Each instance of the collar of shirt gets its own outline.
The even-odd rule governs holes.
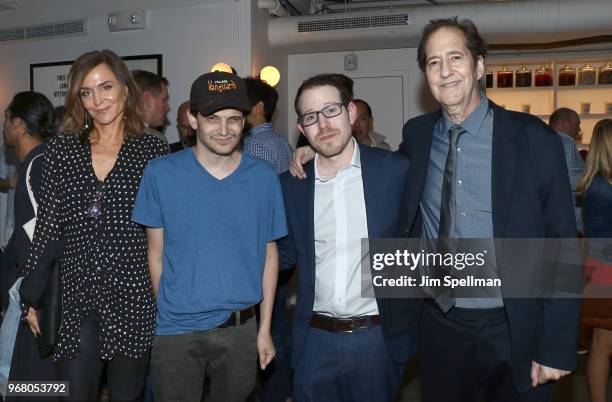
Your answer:
[[[273,132],[272,124],[270,123],[264,123],[252,128],[251,128],[249,132],[249,136],[255,136],[261,133],[266,132]]]
[[[341,168],[339,172],[347,169],[354,168],[361,169],[360,152],[359,147],[357,143],[353,137],[351,137],[351,141],[353,142],[354,146],[354,151],[351,160],[347,166]],[[314,160],[315,181],[323,183],[327,182],[334,179],[336,177],[332,177],[322,176],[319,172],[318,168],[319,158],[319,154],[317,153]]]
[[[566,139],[570,139],[571,141],[575,143],[574,138],[569,135],[565,133],[560,131],[556,131],[561,137],[565,137]]]
[[[43,152],[47,145],[46,143],[41,143],[36,146],[31,150],[30,151],[23,160],[21,164],[27,165],[34,157],[35,156]]]
[[[386,139],[387,137],[373,130],[371,131],[370,131],[368,135],[371,141],[371,147],[376,147]]]
[[[488,100],[481,91],[480,94],[481,101],[477,107],[461,124],[461,125],[470,135],[477,136],[481,126],[486,116],[489,109],[489,104]],[[441,126],[438,132],[444,136],[448,136],[448,131],[451,126],[455,124],[448,115],[444,111],[443,118],[439,122]]]

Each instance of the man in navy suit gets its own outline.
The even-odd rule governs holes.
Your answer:
[[[425,28],[418,51],[418,60],[434,98],[441,104],[441,110],[414,118],[405,124],[400,150],[409,156],[411,163],[404,205],[401,212],[400,227],[406,237],[493,238],[573,238],[577,232],[561,140],[540,119],[527,114],[507,111],[497,106],[480,92],[478,82],[483,75],[486,46],[472,21],[453,19],[432,20]],[[422,396],[425,402],[475,402],[482,386],[488,401],[551,401],[554,393],[553,382],[573,370],[576,363],[575,347],[579,315],[579,301],[543,299],[523,300],[510,298],[501,292],[489,298],[455,299],[437,298],[424,304],[421,325]],[[530,264],[523,258],[518,264]]]
[[[404,364],[416,348],[414,325],[404,313],[409,301],[362,297],[361,281],[369,282],[369,271],[362,273],[361,262],[366,252],[361,250],[362,239],[395,237],[403,190],[409,163],[405,156],[359,145],[351,135],[351,126],[356,116],[356,108],[343,81],[337,75],[325,74],[312,77],[302,83],[295,100],[299,131],[304,134],[317,153],[313,161],[306,165],[307,180],[296,179],[287,173],[281,176],[281,180],[290,234],[278,244],[282,268],[298,263],[299,285],[293,330],[292,361],[294,369],[294,397],[298,402],[313,401],[320,402],[355,401],[384,402],[392,400],[399,388]]]

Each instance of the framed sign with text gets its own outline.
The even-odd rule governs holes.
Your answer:
[[[73,61],[61,61],[57,62],[30,64],[30,90],[42,93],[47,96],[54,106],[64,105],[68,87],[68,73]],[[162,74],[162,54],[152,54],[146,55],[128,56],[122,57],[126,64],[129,70],[137,70],[137,69],[149,71],[161,76]]]

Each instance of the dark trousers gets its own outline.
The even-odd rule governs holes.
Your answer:
[[[289,285],[294,269],[279,271],[278,281],[274,303],[271,325],[271,333],[276,351],[276,355],[272,362],[268,365],[264,371],[260,370],[261,396],[262,402],[283,402],[291,396],[291,334],[286,305]]]
[[[380,325],[365,329],[352,332],[338,332],[334,333],[314,328],[309,329],[304,348],[295,368],[293,380],[293,394],[296,402],[391,402],[399,389],[404,368],[393,361],[385,345]]]
[[[210,379],[209,395],[207,395],[207,402],[243,402],[252,391],[255,383],[257,359],[256,332],[256,319],[252,318],[242,325],[224,328],[217,328],[200,332],[175,335],[156,336],[151,359],[151,368],[153,375],[154,396],[156,401],[165,402],[201,402],[205,377]]]
[[[69,397],[62,398],[62,401],[98,401],[100,381],[104,368],[106,368],[107,381],[111,401],[141,401],[150,352],[141,358],[133,359],[118,355],[106,362],[100,359],[100,350],[101,346],[99,341],[100,331],[98,314],[92,313],[82,323],[80,329],[80,354],[74,359],[61,359],[58,363],[58,378],[64,381],[69,381]]]
[[[554,384],[550,383],[539,386],[523,394],[518,394],[514,386],[511,369],[510,337],[508,323],[504,308],[482,310],[453,308],[445,315],[432,302],[426,302],[421,323],[421,362],[422,396],[423,402],[477,402],[482,386],[486,402],[551,402],[554,395]]]

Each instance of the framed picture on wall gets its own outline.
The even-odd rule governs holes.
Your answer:
[[[54,106],[63,105],[66,98],[68,86],[68,73],[73,61],[61,61],[57,62],[30,64],[30,90],[39,92],[47,96]],[[152,72],[161,76],[162,74],[162,54],[152,54],[150,55],[144,55],[128,56],[122,57],[129,69],[134,70],[138,69]]]

